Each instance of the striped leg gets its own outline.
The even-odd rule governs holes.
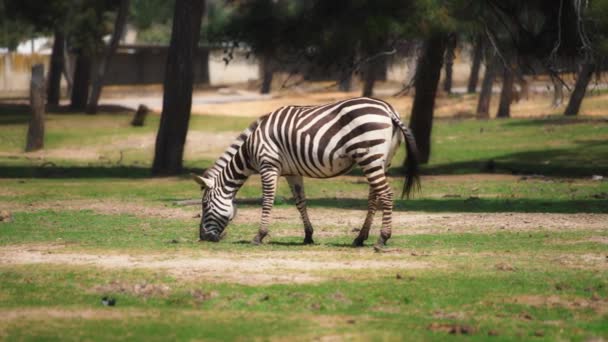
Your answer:
[[[269,168],[261,168],[260,173],[262,182],[263,194],[262,208],[261,223],[258,234],[254,238],[252,241],[253,244],[261,244],[268,233],[268,225],[269,225],[272,207],[274,203],[276,189],[279,172],[274,168],[267,167]]]
[[[314,242],[312,237],[313,233],[313,228],[308,216],[307,211],[305,193],[304,194],[303,177],[301,176],[285,176],[291,189],[293,195],[295,199],[295,203],[298,210],[301,216],[304,226],[305,231],[305,235],[304,244],[313,244]]]
[[[378,208],[382,210],[383,215],[381,233],[376,246],[384,246],[386,242],[391,236],[392,210],[393,206],[393,194],[385,174],[385,163],[383,154],[375,154],[363,156],[357,159],[357,164],[361,167],[370,186],[370,190],[376,197]],[[354,243],[358,243],[357,238]]]
[[[376,246],[382,247],[386,245],[387,240],[391,237],[392,231],[392,221],[393,199],[393,193],[385,177],[384,178],[384,183],[387,189],[380,190],[378,194],[378,199],[379,205],[382,209],[383,214],[382,221],[382,227],[380,235],[378,240]]]
[[[375,214],[377,209],[378,202],[375,194],[371,187],[370,187],[368,199],[368,210],[366,218],[362,228],[361,229],[357,238],[353,242],[353,246],[360,247],[364,245],[364,241],[368,240],[369,233],[373,220]]]

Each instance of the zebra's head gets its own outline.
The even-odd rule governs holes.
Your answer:
[[[202,209],[201,220],[199,228],[199,232],[200,240],[204,241],[219,242],[225,235],[224,230],[228,224],[236,216],[236,209],[233,203],[232,199],[223,194],[220,188],[215,186],[215,180],[202,176],[193,175],[194,180],[200,185],[203,192],[202,199]]]

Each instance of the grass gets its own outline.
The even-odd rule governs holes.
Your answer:
[[[227,238],[218,244],[197,242],[197,207],[175,206],[174,201],[199,197],[199,190],[188,177],[151,178],[148,171],[153,146],[137,143],[154,137],[159,118],[153,115],[144,128],[130,128],[128,113],[116,112],[95,115],[51,113],[47,122],[46,154],[22,154],[26,121],[19,108],[0,108],[0,209],[9,208],[13,220],[0,224],[0,340],[311,340],[315,339],[394,340],[579,340],[608,337],[608,275],[605,268],[607,227],[596,224],[608,213],[608,182],[591,180],[591,175],[608,175],[608,127],[604,118],[558,118],[475,121],[443,119],[435,122],[432,162],[424,168],[423,188],[413,199],[395,201],[395,216],[429,215],[429,222],[415,221],[392,236],[386,253],[375,253],[370,246],[360,249],[349,247],[355,233],[348,224],[364,220],[359,210],[366,207],[367,186],[358,174],[325,180],[306,180],[306,191],[315,214],[312,219],[318,233],[314,246],[301,246],[302,228],[297,219],[278,217],[271,226],[272,242],[256,248],[247,243],[258,227],[260,187],[259,177],[252,177],[238,194],[240,214],[256,217],[230,225]],[[249,124],[250,118],[207,116],[192,117],[192,132],[223,132],[230,138]],[[211,164],[221,150],[188,151],[186,166],[197,171]],[[285,212],[295,206],[285,182],[281,180],[276,207]],[[453,230],[437,217],[456,213],[472,219]],[[190,260],[192,266],[147,268],[141,266],[158,261]],[[402,150],[394,162],[392,185],[397,193],[402,186],[398,166],[403,158]],[[479,219],[498,214],[503,220],[513,217],[504,230]],[[312,263],[320,268],[277,266],[282,262]],[[301,277],[312,277],[313,281],[274,281],[272,277]],[[104,295],[118,299],[115,308],[101,305]],[[212,259],[220,263],[205,271],[197,263]],[[137,266],[110,264],[114,257]],[[575,227],[566,221],[587,218]],[[521,223],[531,214],[537,223]],[[369,239],[376,239],[377,223]],[[342,267],[320,267],[335,262]],[[116,145],[124,152],[121,160]]]

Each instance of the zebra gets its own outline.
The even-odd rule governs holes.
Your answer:
[[[304,225],[304,244],[313,244],[313,227],[308,215],[304,190],[303,177],[328,178],[348,173],[356,164],[361,168],[369,184],[368,211],[362,228],[353,242],[353,246],[362,246],[367,239],[374,215],[378,208],[382,210],[382,226],[377,246],[384,246],[391,235],[391,220],[393,205],[393,192],[387,180],[386,173],[397,148],[405,138],[407,155],[405,179],[402,196],[409,195],[414,187],[419,188],[418,153],[413,134],[402,122],[393,107],[385,101],[366,97],[360,97],[317,106],[284,106],[257,119],[235,139],[229,147],[202,176],[191,174],[202,190],[202,210],[199,234],[202,241],[218,242],[225,235],[224,229],[237,213],[234,203],[235,195],[251,174],[260,173],[263,192],[261,222],[259,231],[252,240],[252,244],[261,244],[269,232],[268,228],[279,175],[285,177],[295,199],[295,203]]]

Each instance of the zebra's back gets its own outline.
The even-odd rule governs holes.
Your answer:
[[[300,175],[316,178],[332,177],[347,172],[357,163],[365,162],[370,163],[381,159],[384,166],[388,165],[401,140],[401,135],[394,123],[396,115],[391,106],[384,101],[368,98],[356,98],[319,106],[285,106],[262,118],[249,139],[250,162],[257,170],[263,163],[269,163],[279,169],[282,175]]]

